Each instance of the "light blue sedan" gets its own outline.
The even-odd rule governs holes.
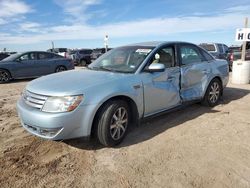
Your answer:
[[[128,127],[136,123],[141,119],[177,108],[186,103],[193,101],[199,101],[208,106],[215,106],[218,102],[223,92],[223,88],[227,85],[229,77],[228,63],[224,60],[217,60],[205,50],[193,44],[184,42],[150,42],[125,46],[113,49],[96,60],[87,69],[63,72],[42,77],[30,82],[24,90],[20,99],[17,104],[18,113],[23,127],[31,133],[43,138],[55,140],[61,140],[79,137],[87,137],[93,134],[104,146],[113,146],[121,142],[124,138],[128,131]]]

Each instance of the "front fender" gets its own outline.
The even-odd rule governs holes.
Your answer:
[[[143,114],[144,104],[143,93],[143,89],[141,81],[134,79],[130,79],[132,80],[126,80],[126,82],[119,82],[115,81],[111,82],[108,84],[99,85],[92,88],[88,88],[87,90],[84,94],[84,101],[81,105],[86,107],[90,105],[95,106],[91,113],[92,114],[89,121],[89,124],[91,124],[89,132],[90,130],[91,132],[91,127],[93,123],[94,118],[99,108],[107,101],[112,98],[117,97],[126,97],[132,100],[135,104],[138,112],[139,118],[141,118]],[[138,88],[135,88],[134,85],[139,85],[142,87]]]

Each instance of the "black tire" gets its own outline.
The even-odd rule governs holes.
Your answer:
[[[128,131],[128,127],[130,120],[131,116],[129,111],[129,107],[127,103],[121,100],[114,100],[116,101],[111,101],[107,102],[102,109],[97,117],[96,124],[96,135],[99,141],[102,145],[110,147],[114,146],[118,144],[123,140],[126,135]]]
[[[82,66],[86,66],[87,65],[87,61],[83,59],[81,60],[80,61],[79,65]]]
[[[0,83],[6,83],[10,81],[11,80],[11,76],[9,72],[7,70],[1,69],[0,70]]]
[[[58,66],[55,71],[57,73],[58,72],[62,72],[67,70],[66,67],[62,66]]]
[[[216,78],[212,80],[208,86],[204,97],[202,101],[202,104],[210,107],[213,107],[217,105],[219,101],[222,94],[222,85],[219,79]]]

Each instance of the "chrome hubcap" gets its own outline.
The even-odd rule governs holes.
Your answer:
[[[110,131],[111,137],[115,140],[117,140],[123,137],[124,133],[126,132],[128,121],[128,115],[127,110],[123,107],[119,107],[113,115],[111,120]]]
[[[1,81],[5,82],[9,80],[9,76],[7,72],[5,71],[0,71],[0,81]]]
[[[218,83],[216,82],[214,82],[211,86],[209,94],[209,100],[213,103],[214,103],[218,100],[220,93],[220,87]]]

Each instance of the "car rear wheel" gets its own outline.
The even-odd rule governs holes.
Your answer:
[[[67,70],[64,66],[58,66],[55,71],[56,72],[61,72]]]
[[[220,98],[222,93],[222,86],[220,81],[218,81],[220,80],[216,78],[214,79],[210,82],[210,83],[208,87],[205,95],[202,102],[204,105],[212,107],[218,104]]]
[[[129,125],[131,114],[130,116],[129,108],[126,102],[119,100],[114,100],[116,101],[111,101],[106,104],[102,109],[98,117],[97,124],[97,135],[99,142],[105,146],[109,146],[110,147],[119,144],[124,138],[127,132],[128,128],[128,123]]]
[[[82,66],[86,66],[87,65],[87,61],[83,59],[82,61],[81,59],[79,65]]]
[[[10,73],[6,70],[0,69],[0,83],[6,83],[10,81],[11,77]]]

